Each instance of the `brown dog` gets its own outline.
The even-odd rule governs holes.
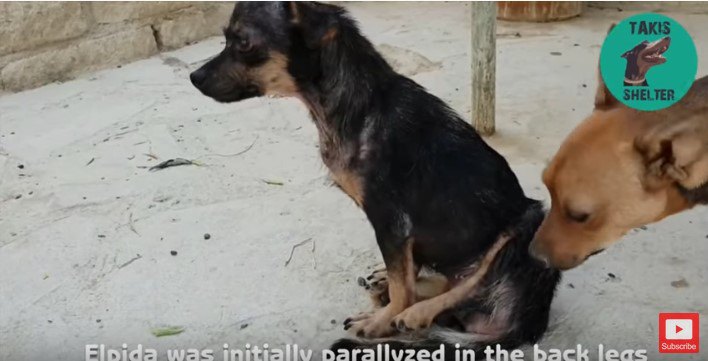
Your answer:
[[[551,196],[551,208],[530,246],[531,253],[548,264],[561,269],[573,268],[618,240],[631,229],[654,222],[702,203],[708,203],[708,76],[697,80],[683,99],[669,108],[653,112],[643,112],[626,107],[612,96],[600,77],[594,111],[566,139],[542,175]]]

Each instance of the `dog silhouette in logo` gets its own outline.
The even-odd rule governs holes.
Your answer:
[[[666,36],[653,42],[643,41],[630,50],[620,56],[627,60],[624,82],[624,86],[649,86],[645,77],[647,72],[651,67],[665,63],[667,59],[663,57],[663,53],[666,52],[670,44],[670,37]]]

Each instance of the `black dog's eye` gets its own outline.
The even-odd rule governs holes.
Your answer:
[[[253,49],[253,44],[246,38],[240,38],[236,39],[235,44],[236,50],[242,53],[246,53]]]
[[[566,212],[568,218],[575,222],[580,223],[584,223],[589,219],[590,215],[589,213],[575,211],[568,209]]]

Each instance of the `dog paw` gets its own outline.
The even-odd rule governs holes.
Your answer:
[[[375,270],[369,275],[366,277],[358,277],[357,283],[366,290],[369,294],[375,307],[383,307],[389,303],[387,273],[385,268]]]
[[[405,332],[409,331],[418,330],[430,327],[433,323],[435,318],[438,314],[437,308],[425,301],[421,301],[409,307],[405,310],[394,317],[391,323],[391,327],[401,332]]]
[[[374,270],[370,275],[365,278],[361,277],[359,278],[358,283],[368,291],[371,293],[376,293],[387,292],[388,288],[387,272],[385,268],[384,269]]]
[[[359,284],[363,287],[382,281],[385,281],[387,278],[387,271],[385,267],[381,267],[373,270],[372,273],[365,277],[359,277]]]
[[[395,331],[391,326],[391,313],[387,306],[371,313],[363,313],[349,318],[344,321],[344,329],[349,331],[358,337],[369,338],[375,338],[389,336]]]

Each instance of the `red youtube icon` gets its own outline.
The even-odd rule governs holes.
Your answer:
[[[699,353],[699,313],[659,313],[659,353]]]

